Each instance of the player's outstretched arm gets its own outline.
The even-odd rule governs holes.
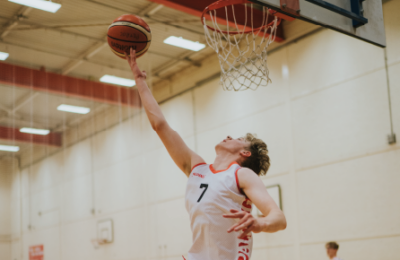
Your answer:
[[[130,56],[126,52],[126,57],[133,73],[138,91],[144,108],[153,129],[155,130],[162,141],[168,152],[176,164],[187,176],[190,174],[192,166],[205,162],[202,158],[190,149],[185,143],[178,133],[171,128],[165,118],[158,104],[147,85],[146,80],[146,72],[140,70],[136,62],[136,55],[135,50],[130,49]]]
[[[238,236],[242,239],[251,232],[257,233],[262,232],[267,232],[272,233],[286,228],[286,219],[283,213],[268,193],[261,179],[251,170],[247,168],[240,168],[237,174],[240,187],[243,191],[261,212],[265,217],[254,218],[250,213],[233,209],[231,210],[231,214],[225,214],[224,217],[229,218],[237,218],[241,220],[232,227],[227,232],[240,231],[244,232]]]

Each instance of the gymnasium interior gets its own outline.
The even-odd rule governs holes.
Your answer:
[[[254,90],[226,91],[220,85],[221,67],[216,53],[206,42],[203,26],[198,16],[154,1],[142,0],[53,0],[62,7],[54,13],[4,0],[0,0],[0,53],[8,54],[0,63],[0,210],[0,260],[177,260],[186,257],[192,242],[192,234],[184,200],[187,178],[174,163],[147,119],[127,61],[112,53],[107,41],[108,26],[122,14],[134,14],[144,19],[151,29],[152,41],[148,51],[137,60],[139,67],[147,72],[147,83],[171,127],[179,133],[189,147],[211,164],[216,156],[214,146],[229,135],[236,138],[252,132],[267,143],[272,166],[262,180],[286,216],[287,228],[281,232],[253,234],[254,242],[251,260],[329,260],[324,244],[335,240],[340,246],[338,253],[339,259],[398,260],[400,240],[400,145],[398,139],[400,130],[400,0],[382,0],[386,44],[383,48],[328,28],[297,19],[280,23],[280,39],[268,46],[268,66],[271,82]],[[173,35],[204,45],[203,49],[195,51],[166,44],[165,40]],[[125,79],[126,86],[100,81],[106,75]],[[46,134],[20,132],[24,128],[48,130]],[[84,111],[72,112],[59,109],[63,105],[78,107]]]

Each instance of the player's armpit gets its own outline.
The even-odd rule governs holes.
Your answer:
[[[240,187],[246,195],[262,213],[266,217],[258,218],[261,223],[263,232],[276,232],[285,229],[287,224],[286,219],[283,213],[272,198],[268,193],[266,187],[258,176],[250,169],[246,168],[242,168],[238,170],[237,176]]]

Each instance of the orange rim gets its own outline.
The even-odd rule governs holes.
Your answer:
[[[203,25],[207,26],[208,29],[222,33],[227,34],[241,34],[241,33],[245,34],[255,32],[257,32],[265,28],[273,25],[274,21],[270,22],[270,23],[257,28],[250,29],[242,31],[225,31],[216,29],[204,23],[206,13],[214,10],[222,8],[227,6],[234,5],[244,4],[249,3],[247,4],[251,4],[253,3],[247,0],[220,0],[218,1],[213,3],[205,8],[201,16],[201,21]],[[268,10],[270,14],[274,15],[278,12],[273,10],[269,9]],[[277,25],[277,26],[281,23],[281,18],[278,18]]]

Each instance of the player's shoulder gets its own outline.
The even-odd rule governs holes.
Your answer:
[[[249,168],[243,167],[237,171],[237,182],[238,182],[241,189],[245,189],[251,187],[257,186],[261,184],[263,182],[262,181],[254,171]]]
[[[241,167],[238,169],[238,173],[242,174],[243,175],[249,175],[253,176],[253,175],[257,176],[257,175],[252,169],[245,167]]]
[[[242,167],[237,170],[237,175],[240,180],[246,181],[250,181],[259,180],[258,175],[251,169],[246,167]]]

